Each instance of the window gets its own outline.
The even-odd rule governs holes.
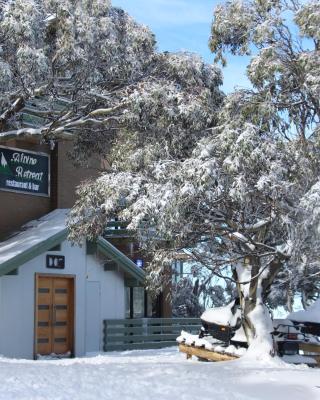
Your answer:
[[[145,311],[144,307],[145,303],[145,293],[144,288],[138,287],[134,287],[133,290],[133,318],[143,318],[145,315]]]
[[[126,318],[137,318],[152,317],[152,313],[153,309],[151,300],[143,287],[126,287],[125,296],[125,302]]]

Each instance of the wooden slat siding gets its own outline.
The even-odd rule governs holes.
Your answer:
[[[122,333],[123,334],[130,334],[137,333],[137,334],[146,332],[147,334],[158,333],[166,333],[175,332],[179,333],[181,330],[185,330],[191,333],[196,333],[200,330],[200,325],[193,325],[171,326],[164,326],[161,325],[157,326],[149,326],[145,327],[141,326],[137,327],[138,326],[132,327],[118,327],[114,326],[110,327],[108,326],[104,329],[107,335],[118,334]]]
[[[108,336],[108,343],[113,342],[134,342],[132,343],[139,342],[146,342],[162,340],[167,341],[175,341],[177,336],[176,334],[154,334],[152,335],[142,335],[122,336]]]
[[[153,333],[161,331],[162,332],[171,332],[169,331],[176,332],[180,332],[181,330],[185,330],[191,333],[196,332],[198,332],[201,326],[199,325],[183,325],[179,326],[175,325],[168,326],[160,325],[158,326],[148,326],[148,333]]]
[[[182,329],[197,334],[201,326],[199,318],[145,318],[141,319],[104,320],[104,351],[130,350],[133,349],[152,349],[177,345],[176,338]]]
[[[170,324],[171,325],[189,325],[194,324],[199,325],[200,323],[200,319],[196,318],[149,318],[148,321],[148,325],[159,324],[166,325]]]
[[[190,325],[194,324],[196,325],[200,325],[200,319],[198,318],[146,318],[142,319],[111,319],[105,320],[105,323],[108,323],[108,325],[134,325],[143,324],[146,320],[148,325],[159,324],[168,325],[166,324],[186,325]]]
[[[143,321],[142,319],[121,319],[117,320],[113,319],[115,320],[104,320],[104,324],[109,326],[113,325],[112,326],[116,325],[118,326],[141,325],[142,327]]]
[[[108,344],[104,347],[104,351],[122,351],[129,350],[150,349],[155,349],[169,347],[177,345],[178,344],[174,341],[170,341],[166,342],[165,341],[161,342],[153,342],[137,343],[117,344],[111,345],[113,344]]]
[[[117,334],[127,334],[125,335],[131,334],[135,334],[133,333],[139,334],[143,334],[145,330],[144,331],[143,327],[107,327],[105,330],[106,334],[111,336]]]

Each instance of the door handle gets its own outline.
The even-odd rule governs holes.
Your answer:
[[[52,325],[55,326],[56,322],[56,305],[52,305]]]
[[[53,307],[52,305],[50,306],[49,304],[49,318],[48,316],[49,320],[49,325],[53,326],[51,325],[53,325],[52,320],[53,322]]]

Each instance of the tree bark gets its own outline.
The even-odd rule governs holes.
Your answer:
[[[247,262],[238,268],[238,288],[240,299],[240,303],[243,315],[242,324],[249,346],[248,353],[257,358],[262,358],[266,356],[274,356],[275,353],[273,345],[273,341],[271,333],[273,329],[271,317],[268,310],[264,304],[266,296],[266,292],[269,288],[279,268],[279,263],[275,264],[271,263],[268,270],[264,273],[259,274],[261,271],[261,265],[258,257],[252,256],[246,259]],[[243,276],[251,277],[250,283],[244,284],[240,281],[244,281]]]

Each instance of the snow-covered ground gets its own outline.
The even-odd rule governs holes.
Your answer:
[[[257,365],[241,360],[228,362],[212,363],[201,362],[194,360],[186,360],[184,355],[179,353],[175,347],[170,349],[136,351],[117,353],[111,353],[84,358],[46,361],[33,361],[0,359],[0,400],[7,400],[63,400],[99,400],[103,399],[122,400],[128,399],[133,400],[171,400],[208,399],[221,400],[304,400],[320,400],[320,370],[301,366],[291,366],[276,362],[271,364]]]

